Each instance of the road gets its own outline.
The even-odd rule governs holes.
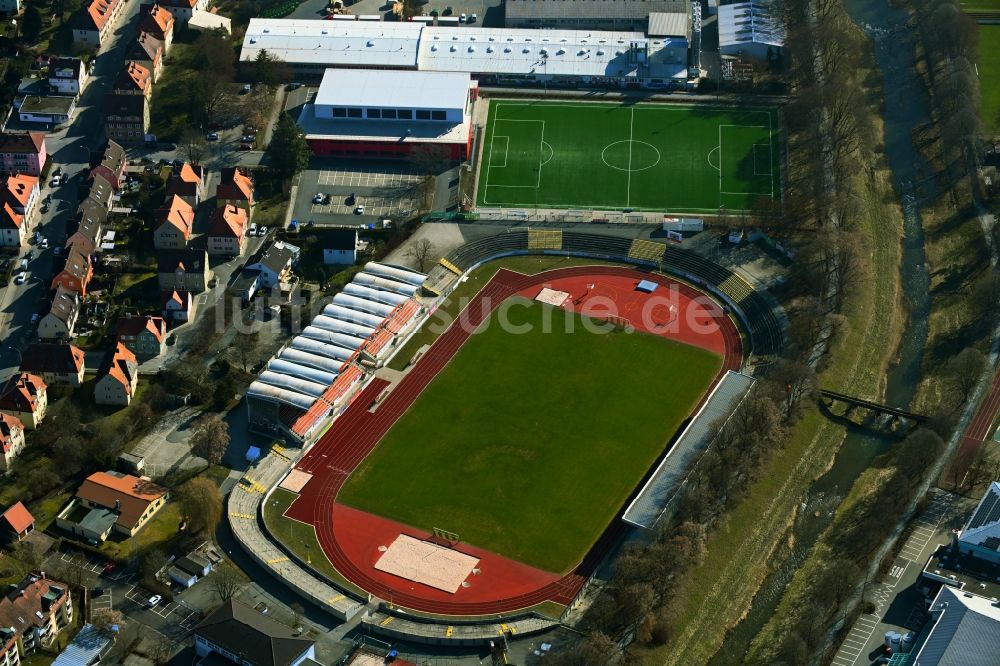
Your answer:
[[[77,114],[68,125],[46,135],[46,146],[50,162],[50,174],[59,166],[68,177],[67,183],[55,188],[43,183],[41,198],[51,196],[52,204],[49,211],[43,214],[38,208],[29,223],[28,236],[39,230],[50,240],[50,249],[42,252],[36,247],[29,247],[22,253],[31,252],[34,256],[29,265],[29,280],[23,287],[7,283],[0,294],[0,337],[5,343],[0,351],[0,380],[4,380],[15,372],[20,362],[21,350],[34,333],[30,320],[32,314],[42,309],[42,302],[47,296],[53,261],[53,249],[65,242],[67,228],[76,213],[79,189],[89,168],[91,150],[102,148],[105,140],[103,132],[104,122],[101,104],[104,95],[110,88],[124,61],[124,49],[135,34],[138,21],[139,0],[128,0],[118,24],[111,37],[97,53],[91,77],[79,101]]]

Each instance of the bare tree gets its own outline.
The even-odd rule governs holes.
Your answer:
[[[242,332],[238,333],[234,341],[233,345],[242,367],[244,373],[248,372],[249,365],[249,361],[253,358],[259,343],[259,334],[257,330],[253,330],[249,332]]]
[[[184,130],[181,137],[182,148],[189,162],[193,164],[199,164],[205,155],[207,145],[204,137],[200,132],[193,128],[189,128]]]
[[[120,632],[125,622],[125,617],[121,611],[109,608],[101,608],[94,610],[91,614],[91,618],[90,623],[100,632],[111,635]]]
[[[961,402],[966,402],[977,385],[981,374],[986,362],[985,356],[975,348],[965,348],[949,361],[946,366],[945,371],[952,384],[962,397]]]
[[[407,252],[407,256],[413,259],[417,265],[417,269],[421,272],[425,272],[430,264],[433,260],[432,256],[436,249],[433,243],[429,239],[423,238],[413,243]]]
[[[231,564],[220,564],[208,578],[211,584],[212,591],[221,602],[226,602],[234,597],[242,585],[243,579],[239,572]]]
[[[216,414],[206,414],[199,418],[192,427],[191,446],[192,453],[207,460],[212,466],[220,463],[228,447],[230,440],[228,425]]]

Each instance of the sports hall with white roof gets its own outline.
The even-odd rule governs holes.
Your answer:
[[[322,424],[347,398],[366,376],[366,368],[372,367],[387,356],[399,340],[410,332],[417,321],[421,308],[415,297],[427,276],[409,269],[377,262],[370,262],[308,325],[268,362],[265,368],[251,384],[247,394],[248,415],[252,430],[272,434],[281,434],[302,442]]]
[[[688,77],[688,40],[684,37],[647,37],[644,33],[585,30],[544,30],[503,28],[435,26],[417,22],[336,21],[252,18],[243,39],[240,61],[251,64],[262,49],[288,63],[301,80],[319,80],[327,68],[412,69],[428,72],[467,72],[481,83],[549,82],[658,86],[685,82]]]

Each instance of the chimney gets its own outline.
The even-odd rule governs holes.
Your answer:
[[[114,509],[116,513],[121,513],[121,504],[120,500],[116,499],[115,502],[115,509]]]

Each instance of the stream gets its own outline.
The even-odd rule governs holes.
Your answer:
[[[924,265],[924,241],[917,199],[930,195],[932,169],[917,152],[912,143],[912,130],[930,120],[927,96],[923,83],[914,69],[915,45],[913,31],[907,24],[909,14],[888,6],[886,0],[844,0],[845,7],[853,20],[874,40],[876,60],[884,76],[884,144],[896,191],[901,195],[904,214],[904,237],[902,241],[901,285],[908,321],[901,339],[897,357],[888,374],[884,403],[906,409],[911,402],[919,379],[930,311],[929,278]],[[784,561],[777,562],[755,597],[746,617],[728,633],[721,648],[709,663],[713,666],[739,665],[751,642],[769,620],[794,574],[807,557],[819,535],[829,524],[836,509],[860,474],[891,445],[893,440],[853,427],[848,433],[830,469],[813,483],[800,505],[792,530],[793,546]]]

